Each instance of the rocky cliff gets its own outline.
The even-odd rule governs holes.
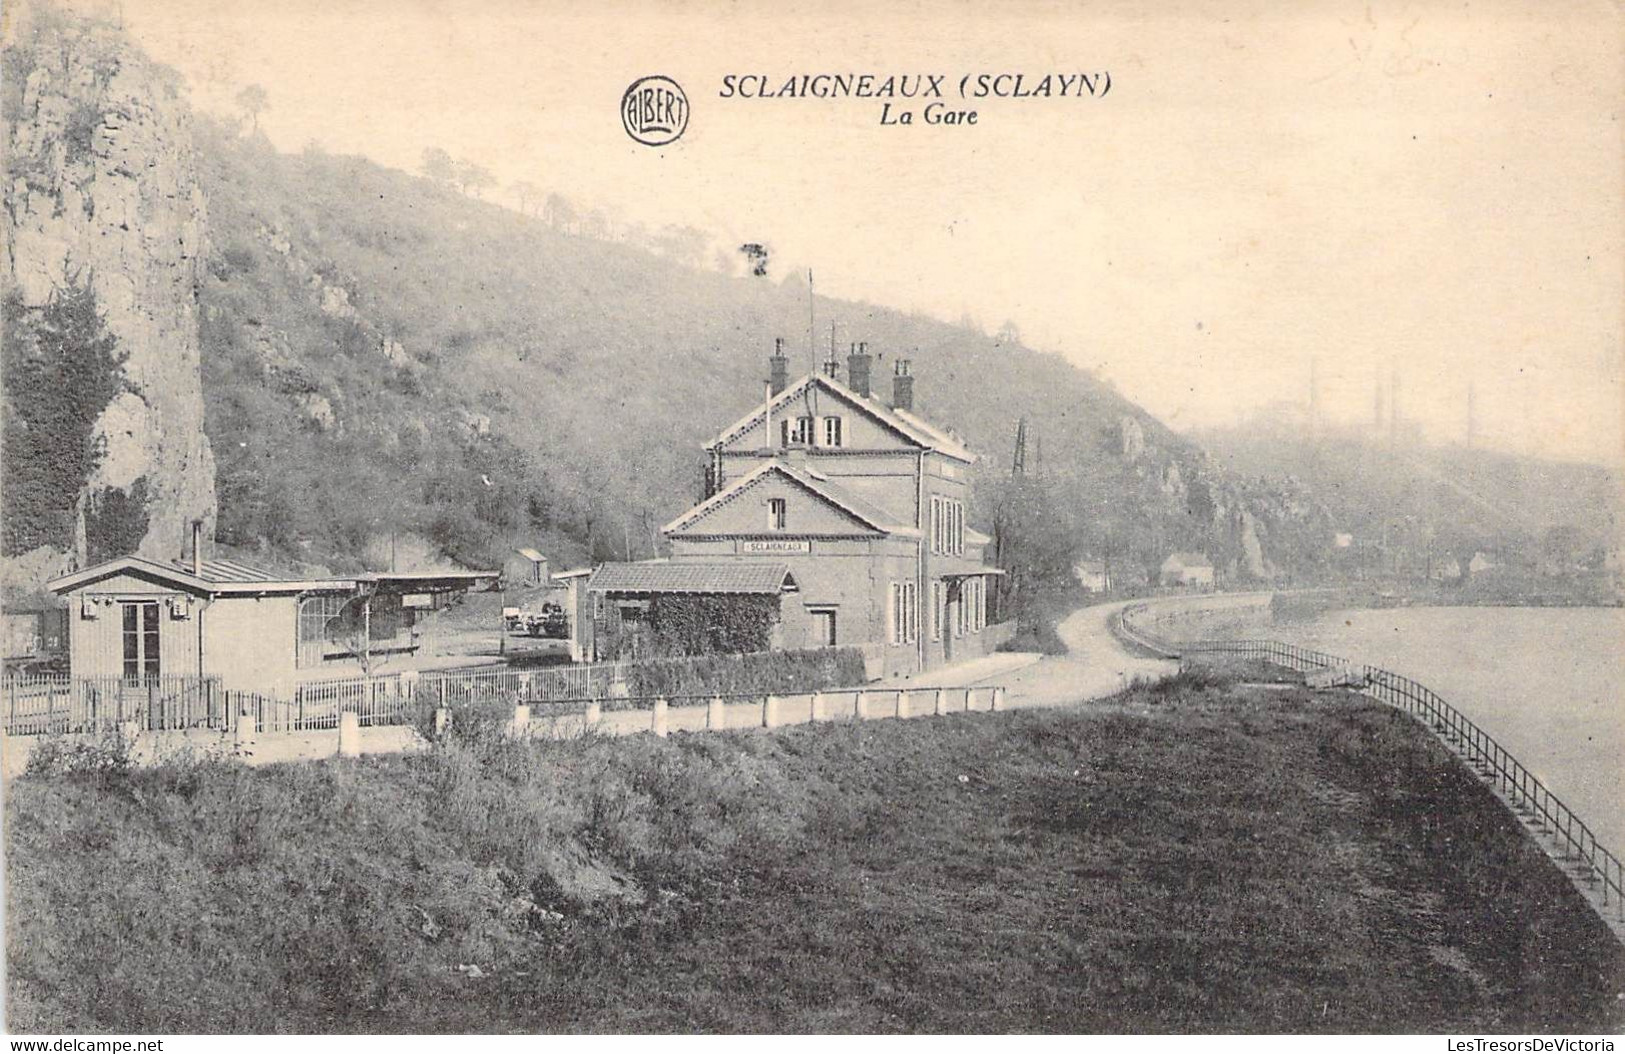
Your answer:
[[[26,587],[74,562],[94,560],[127,548],[163,560],[179,554],[190,520],[202,519],[211,531],[215,514],[215,464],[205,432],[199,354],[197,288],[205,246],[206,208],[194,165],[189,113],[171,73],[149,62],[113,27],[35,4],[11,23],[6,41],[5,134],[7,161],[3,216],[4,270],[9,336],[8,369],[16,368],[32,343],[37,355],[81,353],[72,343],[51,348],[25,331],[66,298],[85,295],[114,344],[111,360],[120,372],[83,413],[90,435],[77,437],[67,425],[27,418],[20,424],[35,429],[62,426],[58,449],[89,442],[80,479],[55,482],[55,493],[29,494],[16,489],[46,486],[14,462],[7,465],[8,517],[23,509],[62,513],[62,530],[20,524],[7,531],[8,585]],[[71,384],[72,363],[36,363],[43,375]],[[32,394],[7,384],[8,418]],[[8,442],[8,459],[23,446]]]

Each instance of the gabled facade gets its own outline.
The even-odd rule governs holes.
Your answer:
[[[764,403],[717,435],[708,446],[708,497],[664,527],[673,562],[759,561],[785,565],[798,584],[797,594],[781,599],[779,643],[788,648],[862,644],[878,654],[885,674],[911,673],[987,651],[989,579],[1000,572],[983,564],[986,538],[966,522],[973,455],[956,437],[913,414],[913,380],[906,362],[897,364],[890,403],[875,398],[869,388],[873,359],[858,345],[848,360],[848,383],[841,383],[835,363],[790,384],[782,354],[770,360],[772,379]]]

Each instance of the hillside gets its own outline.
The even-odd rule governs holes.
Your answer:
[[[805,285],[696,270],[622,244],[560,233],[540,221],[358,158],[276,153],[264,142],[204,123],[198,135],[200,172],[211,202],[213,257],[202,291],[208,431],[220,461],[221,536],[237,544],[300,545],[329,562],[360,551],[393,523],[466,560],[488,560],[509,540],[535,536],[564,560],[651,555],[655,530],[697,497],[701,443],[759,399],[772,340],[785,336],[798,369],[809,363]],[[912,358],[921,412],[956,429],[984,455],[983,484],[1007,474],[1017,420],[1025,415],[1034,427],[1055,495],[1085,549],[1112,544],[1152,565],[1173,546],[1204,547],[1260,574],[1324,545],[1325,527],[1305,504],[1227,483],[1198,450],[1098,381],[1058,358],[924,318],[821,296],[815,305],[823,350],[834,322],[840,347],[860,338],[887,360]],[[992,522],[992,490],[984,485],[980,522]]]
[[[1313,442],[1300,427],[1262,415],[1240,426],[1202,431],[1196,436],[1233,477],[1314,481],[1314,491],[1343,531],[1353,534],[1357,544],[1377,543],[1386,536],[1390,548],[1422,553],[1470,555],[1481,548],[1521,562],[1595,563],[1608,546],[1619,545],[1620,478],[1605,466],[1538,459],[1485,449],[1428,444],[1415,437],[1395,445],[1381,438],[1351,430],[1332,431]]]
[[[785,337],[799,368],[811,368],[807,293],[800,275],[728,276],[622,243],[574,234],[417,176],[317,150],[280,154],[263,138],[191,113],[173,73],[153,64],[111,24],[75,20],[36,2],[31,22],[7,41],[7,68],[38,71],[7,92],[9,295],[46,314],[7,339],[9,377],[88,372],[85,406],[12,400],[8,421],[8,595],[24,595],[62,567],[138,546],[160,558],[179,555],[186,520],[202,517],[232,551],[347,569],[401,559],[491,565],[515,542],[541,546],[560,564],[654,554],[660,527],[698,496],[701,443],[759,399],[772,340]],[[833,324],[839,346],[862,339],[879,355],[880,388],[894,358],[913,359],[918,410],[961,433],[981,454],[974,521],[984,528],[1039,509],[1048,575],[1080,555],[1111,556],[1123,582],[1177,548],[1204,549],[1239,580],[1312,570],[1327,549],[1331,521],[1301,487],[1238,481],[1102,382],[1059,358],[965,328],[866,304],[819,298],[814,306],[821,353]],[[1014,502],[1007,478],[1020,419],[1029,420],[1031,478]],[[77,453],[37,480],[49,459],[25,453],[42,442]],[[35,141],[52,123],[73,149],[59,156]]]

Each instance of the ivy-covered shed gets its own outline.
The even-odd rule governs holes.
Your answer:
[[[660,655],[753,652],[779,646],[780,597],[798,592],[800,587],[785,563],[724,561],[651,561],[637,563],[610,563],[599,567],[588,581],[595,651],[599,658],[632,658]]]

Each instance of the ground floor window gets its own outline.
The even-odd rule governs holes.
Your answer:
[[[122,611],[123,675],[126,680],[137,680],[161,676],[160,652],[159,608],[156,602],[123,602]]]
[[[945,583],[941,580],[933,580],[931,584],[931,595],[930,640],[935,641],[941,640],[944,626],[946,621],[946,594]]]
[[[891,640],[894,645],[911,643],[917,640],[918,627],[917,596],[917,585],[913,582],[892,582],[888,602],[891,630]]]

